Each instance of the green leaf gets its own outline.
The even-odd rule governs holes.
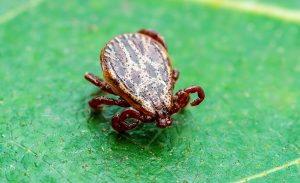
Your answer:
[[[253,8],[248,11],[239,8],[240,1],[236,1],[234,7],[228,7],[216,0],[214,6],[203,0],[193,1],[105,1],[34,1],[15,3],[6,2],[0,3],[8,9],[1,8],[0,21],[0,182],[225,182],[250,179],[259,182],[299,182],[300,110],[300,26],[299,15],[290,20],[284,13],[275,17],[272,7],[281,8],[281,1],[276,1],[259,13]],[[86,70],[102,76],[99,61],[99,51],[108,40],[118,34],[137,31],[141,28],[150,28],[159,31],[166,39],[174,67],[180,70],[180,76],[175,91],[193,85],[200,85],[205,89],[206,99],[202,104],[196,107],[191,107],[173,116],[174,125],[167,129],[159,129],[153,124],[143,124],[126,134],[120,135],[112,130],[110,122],[112,116],[123,109],[112,107],[106,107],[97,114],[92,114],[86,102],[97,92],[96,88],[82,78]],[[292,6],[297,1],[290,1],[289,5],[283,8],[293,7],[299,14],[299,5]]]

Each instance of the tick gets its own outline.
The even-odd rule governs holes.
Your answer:
[[[112,125],[113,129],[119,132],[123,132],[134,128],[138,125],[140,121],[145,122],[155,121],[157,127],[164,128],[170,126],[172,123],[171,115],[180,111],[189,104],[190,94],[197,93],[197,97],[190,105],[195,106],[199,104],[204,100],[205,96],[203,89],[198,86],[191,86],[185,89],[179,91],[173,96],[174,85],[179,76],[179,71],[172,69],[171,61],[164,38],[158,33],[151,30],[143,29],[135,33],[128,33],[117,36],[111,39],[102,49],[100,55],[100,60],[104,76],[104,80],[90,73],[85,73],[85,78],[94,85],[111,94],[119,96],[118,99],[109,98],[104,96],[97,96],[89,101],[89,106],[93,109],[100,109],[105,105],[113,105],[125,107],[124,111],[115,115],[112,120]],[[125,122],[130,118],[135,119],[133,123]]]

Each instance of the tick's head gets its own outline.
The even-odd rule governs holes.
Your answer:
[[[170,116],[167,112],[162,111],[158,111],[157,113],[156,120],[156,126],[161,128],[165,128],[171,125],[172,124],[172,120]]]

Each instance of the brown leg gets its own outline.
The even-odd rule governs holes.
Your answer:
[[[137,32],[147,35],[160,43],[164,46],[167,51],[167,46],[164,39],[160,34],[155,31],[147,29],[142,29]]]
[[[116,100],[116,99],[109,98],[102,96],[98,97],[95,97],[91,100],[89,102],[90,107],[93,109],[100,109],[104,106],[102,105],[115,105],[123,107],[128,107],[130,106],[124,99],[120,98]]]
[[[144,122],[148,122],[154,119],[150,116],[145,115],[135,109],[131,107],[130,107],[126,109],[121,113],[115,115],[112,120],[112,125],[113,129],[119,132],[124,132],[132,129],[139,125],[139,120],[140,120]],[[133,123],[129,124],[126,123],[126,120],[132,118],[136,119]]]
[[[174,86],[179,77],[179,71],[175,69],[173,71],[173,84]]]
[[[198,86],[192,86],[182,90],[178,91],[175,95],[173,99],[174,101],[172,112],[173,113],[175,113],[184,108],[188,103],[190,99],[190,94],[195,93],[197,93],[198,97],[198,98],[191,103],[191,106],[195,106],[198,105],[204,100],[205,96],[204,92],[202,88]]]
[[[107,83],[106,84],[103,80],[91,73],[86,73],[84,77],[85,77],[86,81],[87,80],[96,86],[102,89],[102,90],[112,94],[115,94]]]
[[[204,99],[205,98],[205,94],[202,88],[198,86],[193,86],[186,88],[184,91],[188,93],[189,94],[193,93],[197,93],[198,97],[198,98],[191,103],[191,106],[195,106],[200,104]]]

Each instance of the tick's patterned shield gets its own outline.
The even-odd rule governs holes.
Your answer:
[[[159,43],[150,37],[146,35],[138,33],[128,33],[130,34],[125,34],[115,37],[106,44],[101,53],[101,62],[105,80],[110,84],[117,94],[121,96],[134,106],[140,106],[143,110],[153,114],[158,110],[165,108],[170,109],[172,104],[173,81],[172,77],[172,69],[169,56],[165,48]]]

